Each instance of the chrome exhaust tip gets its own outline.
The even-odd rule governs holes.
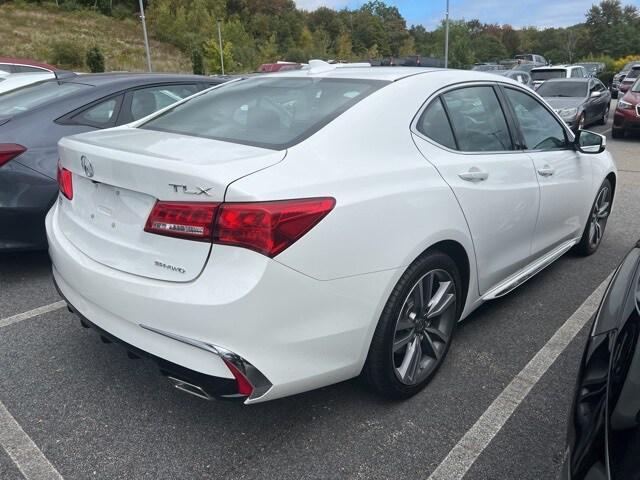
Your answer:
[[[171,376],[167,376],[168,380],[172,383],[175,388],[182,391],[203,399],[208,400],[213,400],[215,397],[210,396],[206,391],[199,386]]]

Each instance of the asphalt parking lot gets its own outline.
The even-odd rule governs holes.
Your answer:
[[[57,304],[39,315],[19,315],[60,301],[52,282],[46,253],[0,255],[0,446],[0,480],[24,479],[21,471],[37,472],[27,478],[50,478],[55,470],[65,479],[181,478],[279,479],[388,478],[427,479],[486,411],[505,388],[603,282],[640,235],[640,138],[610,139],[611,118],[607,125],[589,128],[607,134],[609,151],[615,156],[619,171],[616,205],[600,249],[593,257],[581,258],[568,254],[512,294],[483,306],[459,326],[451,352],[436,378],[422,393],[402,404],[378,399],[358,379],[297,396],[250,407],[224,402],[206,402],[173,389],[152,365],[142,360],[129,360],[121,347],[102,343],[95,332],[81,328],[78,319]],[[566,418],[587,330],[585,326],[549,366],[496,434],[479,446],[465,479],[551,479],[557,476],[563,454]],[[5,450],[22,446],[18,466]],[[14,419],[25,434],[10,435],[16,428]],[[438,478],[454,478],[446,468]]]

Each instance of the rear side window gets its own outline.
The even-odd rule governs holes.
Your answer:
[[[106,128],[110,126],[115,122],[121,101],[121,96],[111,98],[89,108],[73,117],[74,123],[91,126],[98,128]]]
[[[255,77],[250,79],[230,83],[205,93],[176,106],[143,124],[140,128],[149,129],[202,137],[278,150],[290,147],[311,135],[345,111],[376,90],[389,83],[385,81],[353,79],[289,77]]]
[[[493,88],[489,86],[467,87],[445,93],[441,96],[445,103],[458,144],[458,149],[467,152],[500,151],[512,150],[513,146],[505,117],[497,97]]]
[[[453,149],[457,148],[453,133],[448,119],[441,102],[440,97],[429,105],[420,118],[417,125],[417,130],[426,136],[438,143],[449,148]]]

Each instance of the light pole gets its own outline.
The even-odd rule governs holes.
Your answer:
[[[220,55],[221,65],[222,75],[224,75],[224,61],[223,52],[222,39],[221,34],[220,19],[217,19],[218,36],[219,44]]]
[[[146,52],[147,64],[149,72],[152,72],[152,66],[151,61],[150,50],[146,26],[146,21],[145,17],[143,4],[143,0],[139,0],[140,13],[142,24],[144,37],[145,47]]]
[[[445,53],[444,68],[448,68],[448,61],[449,39],[449,0],[446,0],[445,24]]]

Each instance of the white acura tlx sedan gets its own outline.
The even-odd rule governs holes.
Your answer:
[[[84,326],[96,328],[104,340],[123,343],[131,356],[150,356],[178,388],[205,398],[238,398],[250,404],[283,397],[363,375],[376,391],[398,399],[416,394],[430,381],[448,352],[456,324],[486,300],[505,295],[571,249],[587,256],[598,249],[614,199],[617,173],[602,136],[583,130],[576,137],[538,95],[512,80],[483,73],[415,68],[341,67],[312,60],[309,69],[239,80],[205,91],[131,125],[66,138],[60,141],[59,198],[46,220],[55,283]]]

